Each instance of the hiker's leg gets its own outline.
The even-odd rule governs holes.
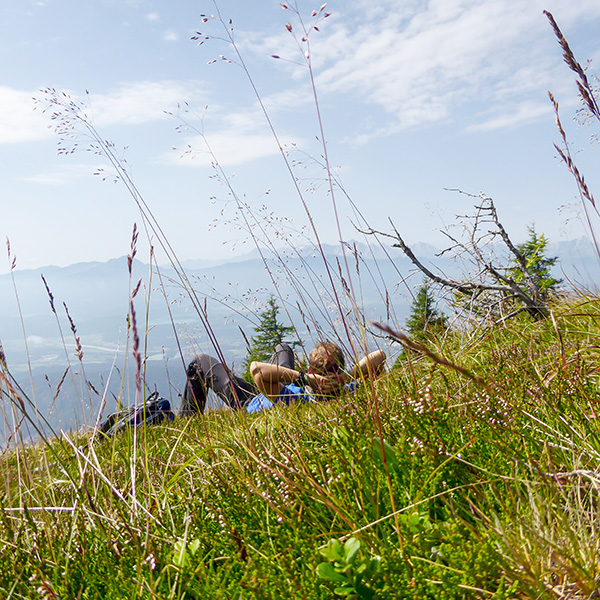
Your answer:
[[[260,393],[259,391],[253,383],[249,383],[242,378],[232,374],[231,384],[227,389],[228,399],[227,401],[230,406],[235,409],[242,408],[248,404],[253,397]]]
[[[290,345],[284,343],[280,343],[275,347],[272,355],[269,361],[269,363],[285,367],[285,368],[294,369],[295,367],[295,360],[294,353]]]
[[[239,408],[245,405],[247,401],[257,393],[255,388],[240,378],[229,372],[219,360],[206,354],[202,354],[195,357],[188,368],[188,383],[182,406],[182,410],[189,407],[188,412],[203,412],[206,402],[206,389],[210,388],[228,405],[232,408]],[[186,402],[186,397],[190,398],[191,402]]]
[[[189,364],[187,368],[186,375],[187,379],[181,406],[181,413],[186,414],[203,413],[205,408],[207,396],[205,374],[202,368],[202,363],[207,361],[203,360],[206,355],[197,355]]]
[[[233,409],[237,409],[243,407],[251,397],[257,393],[255,388],[246,382],[241,377],[237,377],[218,360],[207,355],[201,355],[202,370],[205,374],[205,378],[206,386],[211,389],[227,404]]]

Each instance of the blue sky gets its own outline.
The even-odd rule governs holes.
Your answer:
[[[256,96],[230,44],[219,40],[224,32],[214,3],[202,0],[3,0],[0,6],[0,200],[2,204],[0,234],[9,238],[18,269],[108,259],[128,253],[133,223],[142,221],[125,187],[93,174],[107,164],[86,149],[81,136],[77,153],[57,157],[57,137],[48,114],[32,98],[44,98],[40,90],[51,87],[85,104],[96,128],[127,161],[131,176],[180,259],[220,258],[252,249],[252,241],[244,228],[244,217],[261,223],[266,232],[254,234],[301,245],[308,221],[292,177],[296,177],[322,241],[333,243],[339,239],[334,210],[320,162],[323,150],[300,24],[292,11],[271,0],[222,1],[217,6],[226,24],[231,17],[235,41],[293,167],[290,175],[275,143]],[[582,236],[576,187],[552,146],[559,140],[547,91],[555,93],[580,165],[592,189],[598,183],[597,148],[587,142],[593,131],[574,122],[577,101],[574,82],[542,10],[551,10],[580,61],[600,59],[600,2],[596,0],[334,0],[321,11],[319,4],[298,0],[297,5],[307,27],[318,20],[318,30],[309,32],[310,58],[329,159],[350,198],[374,228],[389,231],[388,216],[409,242],[423,241],[442,246],[443,238],[436,230],[468,211],[473,199],[444,189],[451,188],[492,196],[506,228],[521,242],[531,222],[555,241]],[[342,192],[336,190],[336,204],[343,239],[356,238],[356,216]],[[191,39],[198,31],[213,37],[200,46]],[[235,203],[222,177],[226,178],[240,201]],[[147,244],[140,241],[139,258],[147,258]],[[8,272],[8,259],[0,259],[0,273]],[[221,177],[215,177],[214,160],[223,168]],[[194,129],[180,128],[182,115]]]

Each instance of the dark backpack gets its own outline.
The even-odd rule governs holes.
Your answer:
[[[159,397],[158,392],[153,392],[144,403],[126,408],[116,412],[110,415],[99,428],[100,436],[109,438],[113,436],[118,432],[128,427],[138,427],[142,425],[151,425],[159,423],[166,419],[168,421],[174,420],[175,416],[171,409],[170,403],[166,398]]]

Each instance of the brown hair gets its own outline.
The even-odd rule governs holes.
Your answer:
[[[308,361],[310,367],[314,372],[325,375],[325,374],[338,373],[344,369],[345,361],[343,353],[340,347],[329,341],[319,343],[310,353]]]

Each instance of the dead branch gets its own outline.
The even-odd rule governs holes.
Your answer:
[[[483,201],[475,207],[475,214],[464,218],[472,221],[468,234],[468,243],[464,243],[447,232],[443,232],[453,244],[441,253],[454,252],[456,257],[467,257],[477,268],[477,274],[468,278],[458,280],[436,274],[419,260],[404,240],[390,218],[389,220],[393,233],[382,232],[371,228],[359,231],[364,234],[384,237],[394,240],[393,247],[400,248],[418,270],[422,272],[427,278],[444,288],[453,290],[471,297],[476,297],[485,293],[491,298],[486,302],[489,307],[515,300],[523,306],[511,310],[508,316],[503,316],[502,321],[525,310],[535,318],[545,318],[549,316],[543,292],[535,280],[524,256],[514,244],[500,221],[492,199],[482,194],[478,196]],[[484,256],[484,249],[495,237],[499,237],[508,251],[514,258],[513,267],[522,273],[523,281],[518,281],[510,275],[510,269],[502,264],[492,256],[488,257]],[[492,229],[483,229],[491,225]]]

